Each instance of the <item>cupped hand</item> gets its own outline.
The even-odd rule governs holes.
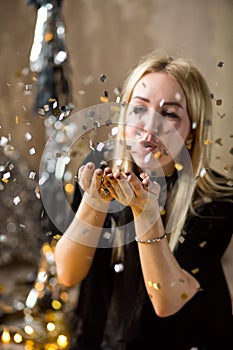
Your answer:
[[[151,182],[148,175],[144,173],[140,173],[141,180],[137,177],[133,171],[128,171],[125,173],[120,173],[113,174],[111,168],[106,168],[104,172],[104,182],[106,187],[109,191],[112,197],[124,205],[131,207],[133,211],[139,214],[145,209],[149,210],[154,208],[158,204],[158,200],[160,189],[159,183]]]
[[[113,198],[110,193],[106,188],[103,183],[103,178],[104,172],[101,168],[96,169],[94,163],[90,162],[89,162],[85,165],[81,166],[78,172],[78,182],[82,189],[88,194],[90,198],[98,200],[111,201]]]

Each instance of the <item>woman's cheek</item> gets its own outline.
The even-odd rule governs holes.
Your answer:
[[[131,126],[127,125],[125,131],[126,139],[135,139],[136,135],[138,135],[138,130],[140,129],[135,126]]]

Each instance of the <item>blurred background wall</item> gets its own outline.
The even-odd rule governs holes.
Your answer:
[[[66,30],[64,39],[68,54],[69,68],[68,72],[74,113],[86,107],[102,103],[101,96],[108,94],[108,102],[116,101],[116,89],[120,89],[130,67],[136,63],[140,56],[156,49],[171,55],[181,55],[193,61],[206,77],[213,93],[214,115],[211,162],[213,168],[221,174],[233,177],[233,122],[232,109],[233,71],[232,67],[233,57],[233,26],[232,22],[233,0],[76,0],[63,0],[61,12]],[[29,58],[34,38],[37,15],[37,9],[25,0],[1,0],[0,5],[1,20],[0,25],[0,113],[1,167],[13,165],[11,177],[0,185],[0,206],[1,243],[14,236],[11,246],[13,252],[17,251],[17,259],[28,257],[28,260],[37,263],[40,256],[40,249],[46,235],[41,224],[42,209],[34,192],[38,179],[39,166],[46,140],[44,118],[32,111],[36,95],[34,87],[37,75],[30,71]],[[233,248],[231,244],[223,260],[233,297]],[[4,267],[14,263],[15,255],[9,250],[7,255],[2,249],[0,263]],[[104,74],[107,78],[104,84],[100,77]],[[8,147],[3,147],[6,138]],[[22,200],[18,204],[17,197]]]
[[[76,111],[85,107],[100,103],[100,98],[104,89],[108,91],[110,101],[115,101],[114,89],[120,87],[130,67],[136,63],[140,56],[151,50],[157,49],[170,54],[181,55],[192,60],[199,68],[207,78],[211,89],[214,95],[214,102],[221,99],[221,104],[214,103],[215,107],[215,125],[213,141],[222,138],[222,142],[213,143],[213,166],[221,173],[232,174],[233,157],[231,153],[233,125],[232,118],[232,86],[233,76],[232,61],[233,57],[232,20],[233,0],[194,0],[132,0],[128,1],[120,0],[63,0],[62,11],[63,18],[66,28],[65,43],[69,53],[74,109]],[[33,101],[33,94],[24,96],[24,84],[32,84],[31,78],[22,75],[22,70],[29,67],[29,57],[33,41],[37,11],[33,6],[28,6],[26,0],[9,0],[0,2],[1,17],[0,30],[0,42],[1,46],[0,61],[0,103],[1,133],[11,133],[12,141],[19,151],[22,157],[26,157],[32,168],[38,169],[44,139],[43,120],[32,116],[31,105]],[[33,135],[33,144],[37,152],[32,156],[28,157],[26,145],[21,138],[28,126],[17,127],[15,121],[16,115],[31,122],[30,129]],[[101,74],[105,74],[108,78],[105,85],[100,81]],[[218,67],[219,62],[224,64]]]

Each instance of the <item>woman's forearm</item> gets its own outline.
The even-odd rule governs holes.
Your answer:
[[[151,217],[156,214],[144,211],[139,217],[138,215],[135,221],[136,233],[139,240],[138,245],[144,280],[147,291],[156,313],[161,317],[165,317],[173,314],[183,307],[185,303],[195,295],[200,285],[196,279],[186,271],[181,268],[170,249],[168,241],[164,233],[164,227],[160,217],[153,223],[151,223]],[[145,231],[144,227],[147,227],[147,231]]]
[[[109,204],[107,203],[95,203],[95,205],[90,201],[82,200],[78,210],[72,222],[64,234],[57,243],[55,250],[55,259],[58,277],[61,283],[67,286],[72,286],[82,281],[86,276],[92,263],[106,216],[107,209]]]

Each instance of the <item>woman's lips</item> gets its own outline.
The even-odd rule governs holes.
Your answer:
[[[139,142],[141,150],[146,153],[154,153],[159,150],[160,150],[161,147],[160,146],[158,143],[143,140]]]

